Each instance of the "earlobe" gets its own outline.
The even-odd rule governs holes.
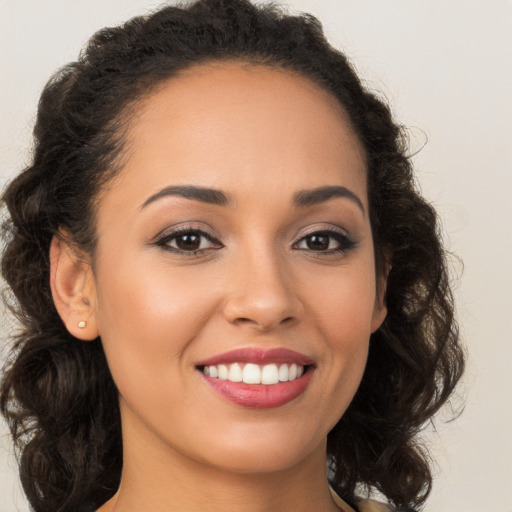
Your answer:
[[[382,324],[387,316],[386,293],[388,276],[391,269],[391,264],[386,264],[385,270],[383,274],[377,278],[377,285],[376,290],[377,290],[374,308],[372,319],[371,332],[374,333]]]
[[[372,320],[371,331],[373,333],[379,329],[386,317],[387,313],[387,308],[385,302],[381,302],[378,297],[375,304]]]
[[[54,303],[59,314],[68,331],[77,338],[84,340],[93,340],[99,335],[95,312],[96,294],[93,275],[90,264],[79,257],[70,245],[63,237],[53,236],[50,248],[50,284]]]

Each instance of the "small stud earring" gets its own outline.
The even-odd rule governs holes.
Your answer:
[[[80,320],[82,321],[79,321],[77,325],[78,327],[78,328],[82,329],[86,327],[86,322],[84,320]]]

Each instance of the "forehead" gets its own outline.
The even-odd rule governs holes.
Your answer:
[[[338,184],[342,175],[344,184],[357,188],[366,183],[364,153],[358,138],[353,131],[347,114],[334,96],[307,78],[295,72],[265,65],[236,62],[197,65],[166,81],[139,104],[127,134],[125,164],[120,176],[121,181],[141,180],[141,186],[136,192],[146,194],[170,183],[191,184],[228,189],[240,184],[245,192],[255,187],[288,185],[303,189],[326,184]]]

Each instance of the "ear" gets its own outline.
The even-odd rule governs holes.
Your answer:
[[[376,296],[372,318],[371,331],[373,334],[382,324],[387,315],[387,308],[385,299],[387,287],[388,276],[391,269],[391,264],[386,263],[384,271],[380,276],[377,276],[376,289]]]
[[[99,335],[95,313],[96,291],[91,265],[84,258],[80,258],[64,237],[54,236],[50,248],[50,284],[54,303],[59,314],[68,331],[75,337],[84,340],[93,340]]]

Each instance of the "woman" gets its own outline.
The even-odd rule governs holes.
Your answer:
[[[279,510],[360,511],[381,510],[376,502],[359,499],[366,490],[379,490],[397,511],[422,505],[432,485],[428,461],[415,436],[449,397],[462,373],[463,362],[435,211],[417,193],[400,131],[386,106],[365,90],[343,55],[327,45],[318,22],[310,16],[288,16],[276,7],[256,7],[242,0],[204,0],[184,8],[170,7],[95,34],[78,61],[60,70],[43,90],[34,134],[36,143],[33,163],[10,184],[3,197],[11,218],[3,228],[7,242],[1,269],[17,300],[15,309],[23,327],[2,382],[1,406],[19,450],[21,480],[30,503],[36,511],[116,511]]]

